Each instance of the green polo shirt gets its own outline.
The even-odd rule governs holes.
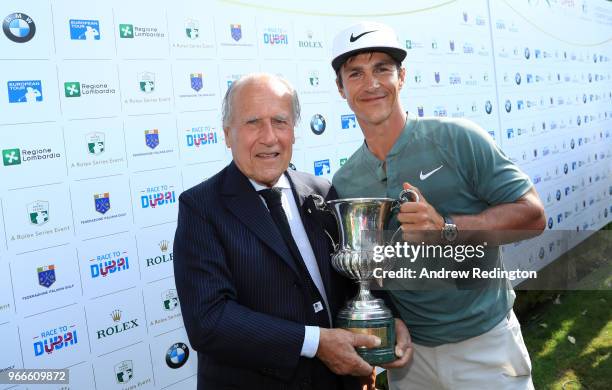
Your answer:
[[[440,215],[477,214],[494,205],[513,202],[525,194],[532,186],[528,176],[509,160],[485,131],[473,122],[462,119],[432,118],[418,118],[410,113],[403,131],[384,162],[377,159],[364,143],[334,175],[333,184],[340,198],[367,197],[388,197],[397,199],[404,181],[416,186]],[[484,333],[499,323],[512,307],[515,295],[506,279],[490,279],[486,288],[421,290],[401,289],[390,289],[389,294],[391,301],[407,325],[415,342],[427,346],[432,346],[461,341]],[[487,252],[490,264],[502,262],[499,248],[490,248]],[[393,218],[390,228],[397,227],[399,223]]]

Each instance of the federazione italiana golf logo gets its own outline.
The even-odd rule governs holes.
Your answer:
[[[119,23],[119,37],[122,39],[147,39],[164,38],[166,35],[166,33],[153,26],[142,26],[126,23]]]
[[[151,129],[149,130],[144,130],[143,145],[147,146],[146,147],[146,151],[136,151],[132,153],[132,157],[138,158],[139,157],[170,153],[174,152],[174,148],[165,148],[167,142],[164,143],[164,139],[165,132],[162,136],[162,131],[158,129]]]
[[[111,204],[111,192],[103,192],[101,193],[96,193],[92,195],[93,201],[91,218],[82,219],[79,221],[81,225],[96,223],[103,221],[107,221],[113,219],[125,217],[127,214],[126,212],[116,211],[112,211]],[[95,210],[95,215],[93,212]]]

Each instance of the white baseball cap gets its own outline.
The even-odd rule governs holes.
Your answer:
[[[407,53],[405,49],[400,46],[396,34],[389,26],[375,22],[360,22],[343,30],[336,35],[333,42],[332,53],[332,66],[336,73],[348,58],[361,52],[377,51],[386,53],[399,62],[403,61]]]

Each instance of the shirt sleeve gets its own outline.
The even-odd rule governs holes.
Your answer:
[[[474,123],[466,121],[463,142],[459,142],[460,152],[463,156],[473,155],[473,162],[470,167],[472,171],[470,175],[473,181],[473,187],[478,197],[492,205],[514,202],[526,193],[533,185],[528,175],[521,171],[519,167],[508,158],[490,136],[484,130]]]
[[[316,354],[318,348],[320,336],[320,328],[316,326],[305,326],[305,336],[300,355],[301,356],[309,358],[313,358]]]

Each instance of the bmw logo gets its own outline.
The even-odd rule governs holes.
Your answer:
[[[542,260],[543,259],[545,255],[545,251],[544,247],[540,247],[540,249],[538,253],[538,258]]]
[[[173,344],[168,350],[165,359],[168,366],[173,369],[177,369],[183,366],[187,362],[189,355],[189,349],[187,345],[181,342]]]
[[[526,47],[524,51],[524,53],[525,59],[529,59],[530,57],[530,52],[529,48]]]
[[[290,162],[288,166],[289,168],[290,169],[294,171],[298,170],[297,169],[296,166],[292,163]]]
[[[312,116],[310,123],[310,127],[312,132],[317,135],[321,135],[325,130],[326,128],[326,123],[325,119],[322,115],[318,114],[316,114]]]
[[[505,105],[505,109],[507,113],[510,113],[511,111],[511,102],[510,100],[506,100]]]
[[[520,85],[521,83],[521,77],[520,73],[516,73],[515,76],[515,81],[517,85]]]
[[[485,104],[485,110],[487,114],[491,114],[492,110],[492,105],[490,101],[491,100],[487,100]]]
[[[34,37],[36,29],[35,23],[28,15],[21,13],[13,13],[4,18],[2,26],[5,35],[13,42],[22,43],[30,41]]]

